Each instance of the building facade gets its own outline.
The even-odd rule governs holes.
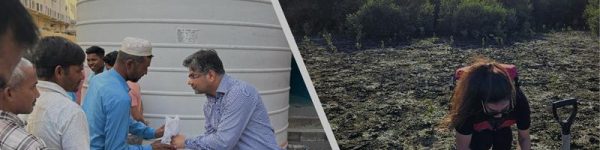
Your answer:
[[[23,5],[27,8],[29,12],[32,16],[38,27],[42,36],[61,36],[73,41],[77,40],[76,39],[75,25],[76,13],[76,0],[20,0]]]

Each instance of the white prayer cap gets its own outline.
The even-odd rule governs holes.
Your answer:
[[[122,44],[120,51],[121,51],[128,54],[136,56],[151,56],[152,54],[152,48],[151,43],[147,40],[139,38],[131,37],[127,37],[123,39]]]

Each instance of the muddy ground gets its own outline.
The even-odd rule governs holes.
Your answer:
[[[530,130],[533,149],[558,149],[560,145],[560,129],[558,123],[552,117],[549,107],[550,102],[571,97],[579,98],[579,111],[572,129],[572,147],[578,149],[600,149],[600,111],[600,49],[598,37],[592,37],[590,33],[577,31],[565,31],[540,35],[527,41],[517,42],[507,46],[460,46],[447,40],[433,38],[416,41],[411,44],[393,48],[373,49],[361,51],[345,51],[341,48],[335,52],[314,42],[299,42],[300,50],[341,149],[388,149],[392,148],[415,149],[450,149],[454,141],[453,132],[443,130],[437,126],[448,110],[451,80],[454,70],[467,64],[470,57],[476,54],[482,54],[502,62],[515,64],[518,66],[522,88],[529,99],[532,113],[532,124]]]

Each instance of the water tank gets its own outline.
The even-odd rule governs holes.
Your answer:
[[[291,52],[280,24],[277,18],[271,1],[265,0],[180,0],[174,1],[156,0],[80,0],[77,5],[77,41],[84,48],[94,45],[99,45],[109,51],[117,50],[120,46],[120,41],[127,36],[145,38],[152,42],[154,56],[148,74],[139,81],[144,105],[144,115],[152,127],[156,127],[164,123],[164,116],[178,114],[182,120],[182,133],[189,136],[196,136],[204,132],[204,123],[203,106],[206,101],[205,95],[196,95],[186,83],[188,70],[181,66],[183,58],[200,49],[216,49],[223,61],[226,72],[236,78],[247,82],[253,85],[259,90],[275,131],[278,144],[284,147],[287,143],[287,136],[290,81]]]

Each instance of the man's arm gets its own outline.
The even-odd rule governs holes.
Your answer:
[[[63,129],[62,129],[64,134],[63,137],[65,138],[61,140],[61,142],[62,148],[66,150],[88,150],[90,149],[90,145],[89,132],[87,120],[85,115],[83,111],[79,110],[77,110],[77,111],[68,121],[67,119],[67,123]]]
[[[518,130],[518,136],[519,146],[521,150],[530,150],[531,148],[531,142],[530,138],[529,131],[528,129],[524,130]]]
[[[231,89],[233,90],[237,90],[237,92],[232,92],[221,100],[225,103],[223,110],[221,121],[216,132],[212,134],[207,134],[193,138],[187,139],[185,141],[185,147],[192,149],[204,149],[208,148],[213,149],[230,149],[235,146],[238,141],[250,118],[256,106],[257,99],[252,95],[246,95],[242,94],[241,89]]]
[[[121,150],[125,149],[136,150],[152,150],[152,147],[149,145],[128,145],[126,142],[128,130],[130,128],[131,120],[129,109],[130,109],[130,101],[126,95],[111,94],[106,96],[107,98],[104,104],[104,108],[106,116],[107,116],[105,126],[104,132],[106,137],[105,142],[105,149],[117,149]],[[112,91],[111,89],[106,91]],[[115,93],[120,93],[118,92],[112,92]]]
[[[143,107],[140,105],[135,105],[137,106],[132,106],[131,109],[131,116],[132,116],[134,120],[141,122],[143,122],[145,119],[141,110],[139,107]]]
[[[142,137],[145,139],[151,139],[159,137],[162,137],[156,135],[156,130],[153,128],[147,126],[143,123],[135,120],[132,118],[130,117],[128,118],[130,123],[129,126],[128,124],[130,133],[134,134],[134,135]]]
[[[471,134],[467,135],[464,135],[458,132],[455,132],[456,144],[456,146],[457,150],[470,150],[469,146],[470,144],[472,135]]]

